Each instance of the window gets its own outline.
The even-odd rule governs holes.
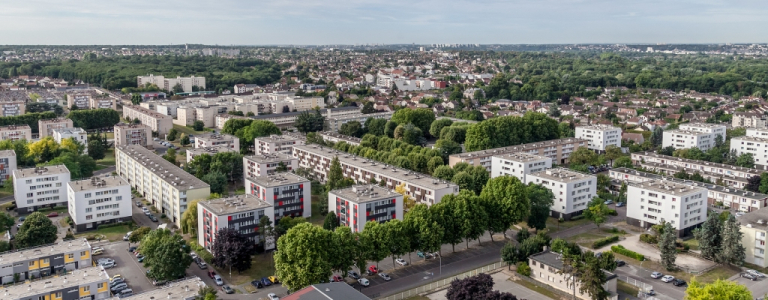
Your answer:
[[[74,254],[73,253],[69,253],[68,255],[67,253],[67,258],[72,259],[74,258]]]
[[[122,196],[116,196],[115,200],[116,198],[116,201],[122,200]]]
[[[29,263],[28,261],[28,266],[31,267],[33,267],[35,265],[36,261],[30,261]]]
[[[88,285],[84,286],[83,285],[82,289],[85,293],[86,292],[90,291],[90,286],[86,286]]]

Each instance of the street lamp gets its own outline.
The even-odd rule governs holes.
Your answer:
[[[440,267],[439,271],[440,273],[440,277],[442,273],[442,264],[441,259],[442,261],[442,256],[437,252],[434,253],[439,257],[440,265],[439,263]]]

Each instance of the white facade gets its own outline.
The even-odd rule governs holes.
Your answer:
[[[156,76],[152,74],[146,76],[137,76],[137,86],[142,87],[147,84],[155,84],[161,89],[168,91],[171,91],[178,84],[180,85],[185,93],[189,93],[193,92],[193,86],[198,86],[200,90],[204,90],[206,86],[205,77],[195,77],[197,76],[186,77],[166,78],[162,75]]]
[[[239,138],[230,135],[222,134],[209,134],[205,135],[195,136],[195,148],[201,148],[222,146],[226,146],[232,149],[240,150]]]
[[[53,129],[53,137],[57,143],[61,144],[64,139],[72,138],[84,146],[84,153],[88,154],[87,153],[87,148],[88,142],[87,137],[87,133],[84,129],[80,128],[63,128],[59,129]]]
[[[279,166],[281,162],[286,166],[288,172],[298,169],[298,159],[293,157],[292,155],[280,153],[275,154],[264,155],[244,156],[243,159],[243,169],[245,178],[272,175],[276,173],[275,171]]]
[[[249,177],[245,179],[246,194],[255,196],[271,205],[274,210],[274,222],[285,216],[311,218],[311,182],[307,179],[291,173],[280,173],[278,174],[269,176]]]
[[[64,206],[67,202],[67,196],[66,183],[70,182],[70,171],[63,165],[50,166],[13,170],[14,184],[14,193],[18,213],[30,213],[40,208],[56,206]]]
[[[254,139],[255,153],[258,155],[263,155],[279,153],[288,154],[288,155],[292,154],[293,146],[296,145],[302,145],[306,144],[305,139],[294,136],[286,135],[271,135],[268,137],[260,137]]]
[[[663,220],[670,223],[678,232],[679,237],[691,234],[689,232],[707,219],[707,209],[708,189],[701,187],[660,180],[651,180],[640,183],[629,183],[627,193],[627,220],[629,224],[645,228],[658,224]]]
[[[766,169],[768,166],[768,137],[740,136],[742,137],[733,137],[730,142],[730,150],[738,155],[747,154],[751,154],[754,160],[755,166],[761,169]]]
[[[595,176],[585,174],[562,168],[555,168],[539,172],[527,174],[525,184],[531,183],[538,184],[551,190],[555,197],[554,202],[551,208],[550,216],[560,218],[569,219],[587,208],[588,203],[596,196],[597,190],[596,185],[598,180]]]
[[[695,131],[681,130],[670,130],[665,132],[664,130],[662,146],[665,148],[671,146],[677,149],[684,149],[697,148],[705,152],[715,146],[715,134]]]
[[[720,135],[724,140],[726,136],[726,128],[724,125],[704,123],[688,123],[686,124],[681,124],[679,127],[680,130],[684,130],[696,132],[711,133],[716,135]]]
[[[14,150],[0,150],[0,182],[4,182],[10,179],[10,177],[17,168],[17,158]]]
[[[597,151],[605,151],[606,147],[612,145],[617,147],[621,147],[621,140],[622,132],[621,128],[607,125],[591,125],[589,126],[577,126],[575,129],[575,136],[576,138],[588,140],[588,148]]]
[[[548,157],[530,154],[523,152],[492,156],[492,165],[491,178],[502,176],[513,176],[517,178],[522,182],[526,182],[526,175],[543,171],[552,167],[552,159]]]
[[[258,198],[252,195],[238,195],[231,197],[199,201],[197,210],[198,216],[198,244],[211,251],[214,243],[216,234],[220,229],[227,228],[231,228],[240,232],[242,236],[255,244],[259,244],[262,238],[259,231],[259,225],[260,219],[264,216],[268,217],[274,225],[274,207],[265,201]],[[274,248],[274,242],[264,238],[267,245],[266,249],[270,249]]]
[[[378,222],[382,223],[394,219],[403,220],[403,196],[400,194],[376,185],[360,185],[342,189],[333,190],[328,193],[328,204],[329,210],[336,213],[341,226],[347,226],[351,228],[352,232],[362,232],[367,222]]]
[[[290,103],[291,103],[294,109],[299,112],[304,111],[311,110],[317,107],[321,108],[325,108],[325,103],[322,97],[296,97],[292,98],[285,99]]]
[[[78,231],[97,229],[99,225],[126,221],[130,221],[132,218],[131,188],[127,181],[117,176],[105,176],[71,182],[67,183],[68,211],[77,228]]]

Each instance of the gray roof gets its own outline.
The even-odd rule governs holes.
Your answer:
[[[345,200],[357,203],[363,203],[383,200],[403,196],[389,189],[372,184],[370,185],[360,185],[329,191],[333,194]]]
[[[234,149],[226,145],[219,145],[217,146],[197,148],[192,148],[185,150],[194,156],[203,154],[207,154],[212,156],[218,153],[234,152],[238,152],[239,154],[239,149]]]
[[[234,213],[266,208],[271,206],[270,204],[252,195],[236,195],[236,196],[199,201],[198,204],[208,209],[212,213],[219,216]]]
[[[671,181],[659,180],[651,180],[641,183],[630,183],[627,185],[634,187],[640,188],[645,190],[654,191],[665,194],[674,195],[678,195],[678,196],[701,192],[707,192],[707,189],[702,187],[696,187],[685,184],[675,182]]]
[[[196,136],[195,137],[196,140],[207,141],[233,141],[238,138],[236,137],[231,135],[223,134],[212,133],[208,134],[204,134]]]
[[[251,181],[265,187],[274,187],[300,183],[307,183],[310,181],[303,177],[296,175],[292,173],[285,172],[283,173],[278,173],[273,175],[252,177],[248,177],[247,180]]]
[[[511,153],[499,155],[494,155],[494,157],[506,160],[517,162],[528,162],[549,159],[545,156],[536,155],[523,152],[518,152],[516,153]]]
[[[531,175],[544,179],[548,179],[556,182],[560,182],[564,183],[571,182],[579,180],[592,179],[596,180],[596,176],[586,174],[563,168],[553,168],[542,171],[530,174]]]
[[[28,168],[24,169],[20,169],[14,170],[13,176],[17,179],[19,178],[32,177],[51,175],[59,174],[70,173],[70,172],[64,164],[60,164],[62,165],[47,166]]]
[[[711,191],[716,191],[720,193],[724,193],[755,200],[759,200],[768,198],[768,195],[739,189],[712,184],[705,183],[689,180],[685,180],[672,177],[654,174],[621,167],[610,170],[610,172],[616,172],[644,177],[650,180],[652,179],[664,181],[669,181],[694,186],[703,187]]]
[[[0,150],[0,157],[7,157],[16,156],[15,151],[13,150]]]
[[[563,139],[558,139],[538,142],[505,147],[482,150],[458,154],[451,155],[451,157],[469,158],[481,156],[501,155],[502,154],[526,151],[547,147],[551,147],[559,145],[579,143],[587,143],[587,140],[574,138],[567,138]]]
[[[532,255],[528,257],[533,260],[544,264],[553,268],[557,270],[563,270],[563,263],[561,259],[561,254],[547,250],[544,251]],[[606,280],[610,280],[618,276],[608,271],[603,270],[606,274]]]
[[[284,300],[369,300],[371,299],[344,282],[335,282],[329,283],[316,284],[305,288],[287,296],[281,298]]]
[[[166,160],[152,151],[145,148],[139,145],[122,145],[115,148],[133,159],[157,175],[161,179],[174,186],[179,190],[190,190],[211,187],[206,183]]]
[[[81,191],[97,189],[102,189],[114,187],[125,186],[129,186],[129,183],[121,177],[117,176],[108,175],[100,177],[96,176],[89,179],[82,180],[69,182],[68,185],[71,186],[74,191]]]
[[[249,156],[245,156],[244,159],[260,163],[284,162],[294,160],[298,160],[291,155],[283,153],[273,153],[271,154],[255,155]]]

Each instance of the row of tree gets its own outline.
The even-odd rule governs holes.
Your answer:
[[[88,143],[89,150],[88,154],[84,154],[85,146],[78,141],[72,138],[63,139],[61,144],[58,143],[50,136],[33,143],[23,140],[9,141],[11,140],[0,141],[0,150],[14,150],[16,154],[17,164],[19,167],[32,166],[55,165],[64,164],[69,169],[72,180],[91,177],[96,167],[95,159],[104,158],[104,151],[109,145],[104,145],[106,139],[94,133],[91,137]],[[89,149],[93,147],[93,152]]]
[[[120,123],[120,115],[116,110],[110,109],[105,109],[78,110],[71,111],[67,117],[73,121],[74,126],[88,130],[93,129],[113,128],[115,124]]]

